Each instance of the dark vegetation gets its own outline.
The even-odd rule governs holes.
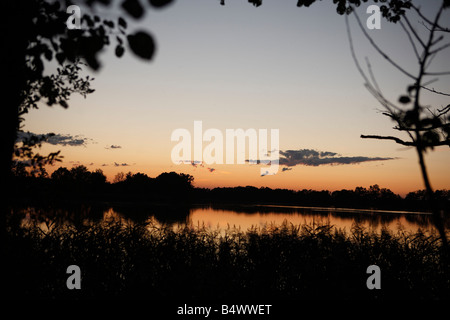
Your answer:
[[[117,202],[131,202],[135,201],[165,203],[185,205],[194,204],[267,204],[349,208],[424,211],[429,210],[425,191],[410,192],[404,198],[388,189],[373,185],[368,188],[357,187],[353,190],[339,190],[333,191],[323,190],[319,191],[306,189],[296,191],[287,189],[273,189],[266,187],[257,188],[252,186],[205,189],[193,187],[193,177],[187,174],[171,172],[161,174],[154,179],[143,173],[118,174],[112,183],[108,182],[105,176],[101,170],[89,171],[85,166],[79,166],[69,169],[61,167],[48,176],[44,175],[35,177],[31,176],[24,171],[16,170],[14,183],[12,188],[17,201],[45,202],[58,201],[69,202],[92,201]],[[446,211],[450,208],[450,190],[436,190],[435,199],[438,207]]]
[[[263,231],[242,233],[230,229],[225,235],[209,230],[182,229],[178,231],[141,224],[91,224],[55,225],[49,220],[50,231],[44,231],[36,226],[20,227],[22,216],[10,213],[9,206],[15,201],[10,201],[1,207],[2,255],[5,279],[1,286],[9,297],[44,298],[239,298],[408,298],[434,298],[449,299],[448,254],[442,249],[438,236],[421,234],[372,234],[355,227],[349,235],[328,226],[284,226]],[[113,183],[108,183],[100,171],[90,172],[85,168],[63,169],[53,177],[27,177],[17,172],[13,180],[10,173],[13,153],[19,160],[28,160],[33,168],[40,168],[59,159],[59,153],[42,156],[31,151],[40,141],[29,141],[16,149],[17,132],[22,129],[23,115],[40,103],[68,107],[69,96],[75,92],[84,96],[92,93],[91,79],[81,77],[80,71],[86,65],[95,71],[101,67],[97,54],[108,46],[116,44],[115,54],[120,58],[124,52],[124,42],[137,57],[150,60],[156,48],[152,38],[146,31],[138,30],[133,34],[127,33],[127,22],[119,15],[114,21],[87,14],[82,17],[83,30],[68,31],[65,25],[67,6],[41,1],[20,0],[5,2],[6,22],[5,42],[10,50],[6,60],[5,105],[0,134],[2,141],[0,175],[8,200],[55,203],[99,201],[152,201],[172,203],[193,202],[241,202],[419,210],[426,210],[425,198],[431,200],[433,212],[437,212],[436,204],[443,208],[449,208],[449,191],[432,191],[429,185],[422,155],[426,149],[449,144],[448,124],[444,118],[450,110],[448,106],[429,115],[419,101],[419,92],[423,89],[442,94],[426,87],[424,76],[433,74],[420,67],[419,75],[411,76],[413,84],[408,87],[408,97],[402,95],[399,102],[410,108],[387,109],[387,115],[398,124],[395,129],[413,133],[411,141],[405,142],[395,137],[362,136],[366,138],[385,139],[416,147],[426,188],[403,198],[377,186],[330,192],[306,190],[298,191],[248,187],[224,188],[210,190],[193,188],[191,177],[168,172],[152,179],[142,174],[131,174]],[[388,5],[381,5],[382,16],[394,23],[400,21],[406,10],[415,9],[430,29],[430,39],[418,64],[425,67],[436,52],[446,49],[447,45],[429,51],[438,41],[432,41],[434,32],[448,32],[448,28],[429,20],[409,1],[390,0]],[[65,269],[72,264],[79,265],[83,273],[82,290],[67,290]],[[377,264],[383,272],[382,290],[366,290],[367,265]],[[130,20],[139,20],[145,11],[137,0],[124,0],[120,5]],[[352,13],[352,5],[358,6],[367,0],[343,1],[333,1],[339,14]],[[44,74],[44,62],[53,61],[60,67],[54,75]],[[86,5],[100,4],[108,8],[111,0],[87,0]],[[149,7],[159,8],[172,1],[149,1]],[[316,0],[298,1],[297,6],[310,6]],[[440,11],[450,6],[450,1],[444,0]],[[442,137],[436,134],[435,129],[444,129]],[[260,6],[262,1],[252,1],[253,5]]]
[[[381,233],[371,233],[356,225],[349,233],[324,225],[311,225],[293,226],[288,224],[243,232],[232,229],[222,232],[201,228],[182,228],[177,230],[159,227],[149,224],[133,224],[111,223],[107,224],[52,226],[44,231],[36,226],[20,227],[18,214],[9,216],[5,261],[7,278],[2,287],[7,290],[9,298],[58,299],[85,299],[114,298],[137,299],[181,299],[185,302],[194,299],[225,301],[229,299],[250,298],[267,301],[277,299],[450,299],[450,286],[448,256],[442,254],[439,238],[435,235],[398,233],[394,234],[385,230]],[[81,268],[81,290],[68,290],[66,286],[66,267],[74,263]],[[374,264],[380,267],[382,274],[381,290],[367,290],[367,267]]]

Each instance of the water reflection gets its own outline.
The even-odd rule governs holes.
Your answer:
[[[419,228],[423,231],[431,230],[433,227],[431,214],[425,213],[397,212],[390,211],[361,210],[338,208],[323,208],[276,206],[231,206],[226,207],[212,206],[205,206],[192,209],[189,219],[190,224],[194,226],[203,224],[207,227],[214,228],[240,227],[241,230],[246,230],[250,228],[257,228],[262,229],[272,224],[279,225],[285,221],[296,225],[318,223],[328,223],[334,227],[344,229],[349,231],[356,222],[361,226],[377,232],[384,228],[388,229],[395,232],[400,229],[407,231],[416,232]],[[449,224],[448,218],[446,222],[447,228]]]
[[[256,205],[246,206],[198,206],[192,207],[173,205],[158,205],[98,204],[96,205],[70,205],[54,207],[50,206],[16,208],[12,210],[16,219],[20,219],[22,225],[29,224],[38,225],[44,229],[49,229],[55,226],[69,224],[80,226],[98,223],[108,223],[112,221],[119,221],[123,223],[146,223],[151,222],[159,226],[179,227],[187,226],[225,229],[229,227],[235,227],[245,231],[251,228],[262,229],[271,225],[280,225],[284,222],[296,225],[318,223],[328,223],[335,227],[349,231],[355,223],[374,231],[380,231],[383,227],[395,232],[399,229],[415,233],[419,228],[423,231],[429,231],[433,230],[432,218],[430,214],[424,213],[345,209],[341,208],[320,208],[285,206],[260,206]],[[450,220],[447,216],[445,223],[448,229]]]

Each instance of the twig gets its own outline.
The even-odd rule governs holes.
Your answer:
[[[362,24],[358,16],[355,11],[353,11],[360,28],[367,39],[380,55],[384,58],[402,73],[414,80],[416,80],[416,77],[411,74],[404,69],[400,66],[394,61],[382,50],[381,50],[371,37],[370,37],[365,29]]]
[[[407,35],[409,40],[411,44],[415,54],[418,60],[420,61],[420,57],[415,44],[410,34],[410,33],[406,28],[403,22],[401,21],[400,20],[400,24]]]
[[[443,92],[437,91],[433,88],[431,89],[424,86],[421,86],[421,88],[434,93],[437,94],[446,96],[450,96],[450,94],[449,93],[445,93]]]
[[[415,6],[415,5],[411,3],[411,7],[417,12],[420,17],[428,23],[428,24],[433,25],[434,23],[430,21],[427,17],[424,16],[420,10],[421,9]],[[450,32],[450,29],[445,27],[443,27],[436,23],[435,26],[435,31],[448,32]],[[423,24],[430,32],[432,30]]]
[[[364,139],[371,139],[388,140],[392,140],[399,144],[407,146],[415,146],[417,145],[413,142],[410,142],[404,141],[399,138],[391,136],[387,136],[369,135],[361,135],[360,137]]]

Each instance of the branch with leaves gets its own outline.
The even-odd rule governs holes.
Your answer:
[[[424,106],[421,101],[423,90],[442,96],[450,96],[450,94],[429,88],[430,84],[438,81],[437,77],[428,81],[425,77],[434,76],[450,76],[450,71],[430,71],[430,66],[437,55],[450,48],[450,43],[441,44],[446,38],[445,34],[438,35],[436,33],[449,30],[439,21],[444,10],[450,7],[449,1],[445,0],[440,5],[434,18],[426,18],[419,8],[415,6],[409,1],[396,1],[404,6],[407,2],[407,8],[413,8],[424,21],[422,25],[427,24],[426,28],[427,32],[426,37],[421,37],[412,24],[407,14],[403,12],[394,20],[390,19],[389,14],[383,14],[393,23],[399,22],[409,41],[415,56],[418,62],[419,70],[416,75],[408,71],[397,62],[393,60],[387,52],[381,48],[367,32],[361,22],[356,12],[352,11],[362,32],[373,48],[389,63],[397,70],[411,79],[413,83],[407,86],[406,94],[400,96],[396,104],[385,98],[376,81],[369,63],[367,62],[367,72],[363,70],[356,56],[349,24],[348,17],[346,17],[347,31],[352,55],[358,70],[365,81],[365,86],[384,108],[383,114],[396,123],[393,128],[408,135],[410,142],[396,136],[364,135],[360,137],[366,139],[389,140],[401,145],[415,148],[419,159],[419,163],[424,183],[437,229],[439,231],[445,247],[448,246],[445,231],[439,211],[434,202],[434,192],[430,181],[425,163],[424,153],[440,146],[450,146],[450,103],[445,107],[432,109],[428,106]],[[389,4],[397,2],[393,0]]]

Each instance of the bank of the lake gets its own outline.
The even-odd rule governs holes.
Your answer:
[[[296,225],[287,223],[245,231],[230,227],[223,232],[205,227],[194,228],[190,227],[171,228],[148,220],[125,223],[113,219],[102,223],[51,224],[52,220],[48,220],[48,229],[42,230],[36,225],[23,226],[19,215],[10,215],[5,257],[7,277],[5,287],[11,297],[45,299],[114,298],[135,299],[206,299],[220,301],[229,299],[450,299],[450,280],[448,252],[443,252],[438,234],[419,232],[392,232],[386,228],[376,233],[357,224],[350,229],[337,228],[326,223]],[[66,285],[68,265],[78,265],[82,275],[82,290],[69,290]],[[367,268],[372,265],[379,266],[381,273],[381,289],[370,290],[367,286],[368,277]]]

